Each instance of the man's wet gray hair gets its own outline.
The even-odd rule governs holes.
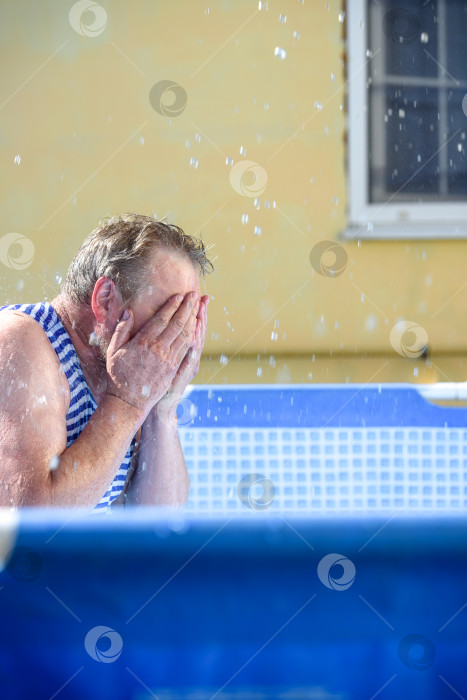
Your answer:
[[[160,221],[150,216],[134,214],[104,218],[85,240],[71,262],[66,278],[60,290],[64,294],[74,303],[86,305],[90,305],[93,290],[98,279],[103,276],[113,280],[121,294],[124,304],[137,297],[149,284],[154,275],[150,269],[150,262],[156,248],[166,248],[188,258],[200,274],[204,275],[213,271],[213,264],[207,257],[206,248],[202,240],[186,234],[180,227]]]

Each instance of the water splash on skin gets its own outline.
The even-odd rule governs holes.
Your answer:
[[[54,455],[50,460],[49,463],[49,467],[50,471],[54,471],[58,468],[60,461],[60,459],[58,455]]]

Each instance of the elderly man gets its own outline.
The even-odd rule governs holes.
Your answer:
[[[199,276],[214,269],[202,242],[185,234],[180,228],[145,216],[131,214],[105,221],[89,235],[74,258],[58,297],[49,302],[0,307],[0,506],[55,506],[92,507],[96,513],[105,512],[112,504],[183,505],[188,497],[189,481],[178,435],[176,407],[184,389],[197,373],[206,334],[208,295],[201,296]]]

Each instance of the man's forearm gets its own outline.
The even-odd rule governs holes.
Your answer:
[[[139,448],[137,467],[129,484],[126,494],[126,504],[131,505],[166,505],[171,506],[184,505],[188,497],[190,483],[179,438],[176,413],[164,414],[155,406],[148,415],[142,426]]]
[[[31,503],[25,503],[21,505],[95,506],[109,487],[123,460],[134,435],[141,424],[142,418],[139,411],[117,397],[109,395],[102,400],[77,439],[60,456],[58,467],[49,473],[49,486],[46,503],[38,499]]]

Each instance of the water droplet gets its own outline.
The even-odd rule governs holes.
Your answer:
[[[94,346],[100,345],[99,344],[99,339],[96,333],[94,331],[90,334],[89,339],[89,345]]]
[[[259,210],[260,208],[260,200],[257,198],[254,199],[254,204],[255,208]]]
[[[378,325],[378,319],[376,315],[374,314],[370,314],[366,317],[365,322],[365,327],[367,331],[371,332],[375,331]]]
[[[293,38],[298,40],[300,39],[300,35],[298,31],[296,29],[293,33]]]
[[[188,150],[191,146],[191,144],[190,140],[186,140],[186,147]]]
[[[257,370],[256,375],[259,377],[263,376],[262,375],[262,368],[258,367],[260,368],[257,368]]]
[[[248,222],[249,218],[248,214],[242,214],[241,220],[242,222],[242,224],[246,224]]]
[[[256,235],[261,235],[262,231],[261,227],[259,226],[255,226],[254,233]]]
[[[20,156],[19,154],[15,156],[14,160],[15,164],[19,165],[21,162],[21,154]]]
[[[285,59],[287,54],[286,50],[281,47],[276,46],[274,51],[274,55],[282,60],[284,60]]]
[[[343,11],[341,12],[339,12],[338,19],[340,23],[343,23],[345,18],[345,12]]]
[[[321,111],[322,109],[322,103],[318,101],[315,101],[314,105],[317,110]]]
[[[400,118],[405,118],[405,110],[400,108],[398,113]]]
[[[276,332],[273,331],[271,334],[271,340],[273,341],[277,341],[278,336]]]
[[[421,43],[428,43],[429,39],[429,35],[427,33],[423,32],[424,33],[421,33],[420,39]]]
[[[201,141],[201,137],[199,133],[196,133],[195,136],[195,141],[198,143],[202,142]]]
[[[269,109],[269,105],[270,107],[269,103],[264,103],[264,108],[267,112]]]
[[[367,228],[368,232],[373,233],[374,227],[373,223],[369,221],[367,225]]]
[[[24,281],[23,279],[19,279],[16,286],[17,290],[20,291],[24,288]]]
[[[221,365],[225,365],[228,363],[228,359],[226,355],[222,354],[221,353],[219,360],[219,361]]]
[[[462,152],[463,149],[462,144],[459,143],[457,146],[457,150],[460,152]]]
[[[265,200],[265,204],[264,205],[266,209],[270,209],[270,202],[267,200]]]
[[[198,168],[198,159],[193,157],[190,160],[190,166],[196,169]]]
[[[418,376],[419,372],[419,371],[418,367],[415,367],[413,371],[413,375],[416,377]]]
[[[208,15],[210,14],[210,9],[211,8],[207,7],[205,9],[205,14]]]
[[[52,471],[56,470],[59,465],[60,461],[60,459],[58,455],[54,455],[50,460],[49,463],[49,467],[50,471]]]
[[[287,20],[287,16],[280,14],[280,22],[284,24],[285,24]]]
[[[140,144],[143,145],[144,145],[145,141],[144,137],[142,135],[139,140]]]
[[[226,165],[233,165],[234,162],[232,158],[228,156],[226,159]]]
[[[244,156],[246,155],[246,150],[244,146],[240,146],[240,154]]]
[[[335,74],[333,73],[331,73],[331,81],[335,81]]]

